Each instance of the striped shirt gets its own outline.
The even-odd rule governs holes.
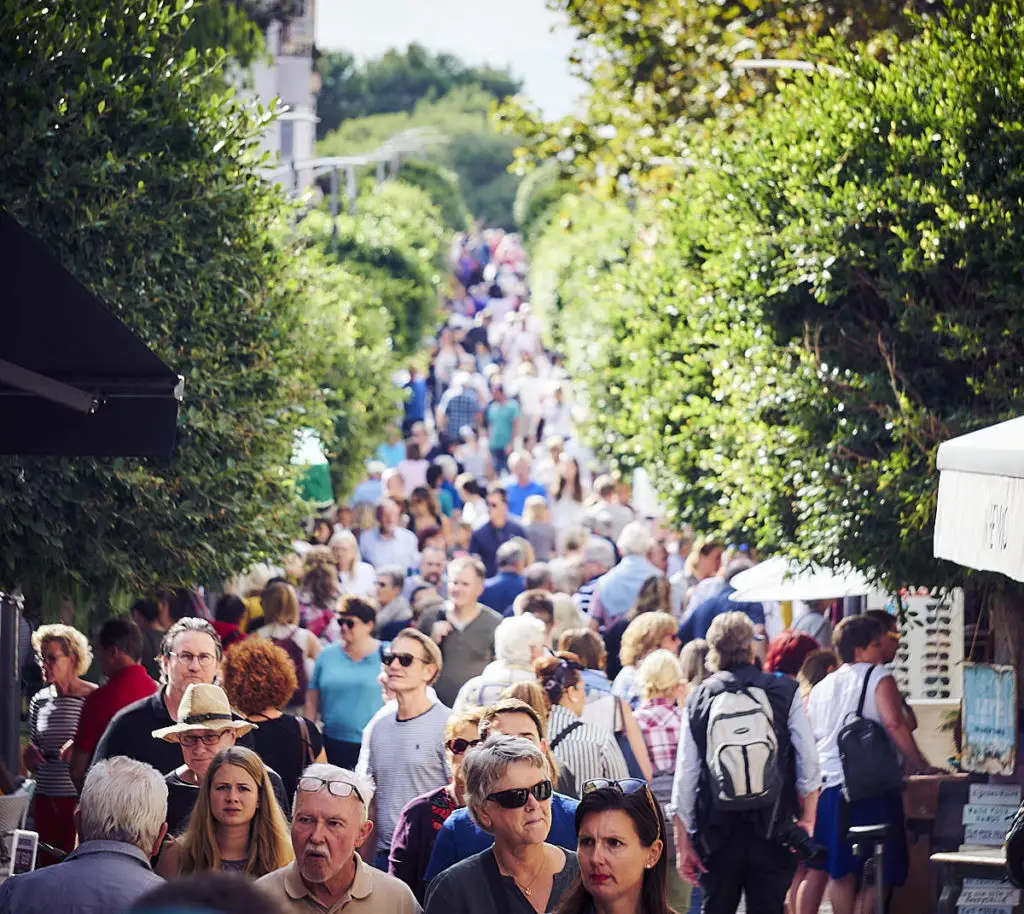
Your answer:
[[[438,701],[426,712],[408,720],[399,720],[396,712],[379,714],[368,724],[369,734],[364,736],[364,748],[360,755],[358,770],[372,778],[375,784],[377,849],[389,852],[394,831],[403,808],[413,799],[448,782],[449,778],[444,741],[445,725],[452,711]]]
[[[569,710],[556,704],[551,709],[548,720],[547,741],[557,762],[569,768],[575,776],[577,788],[581,789],[586,781],[596,778],[621,779],[629,776],[627,765],[611,731],[596,728],[583,722]],[[560,734],[575,723],[581,723],[560,740]]]
[[[655,773],[674,773],[682,723],[682,710],[673,700],[666,698],[655,698],[643,702],[635,709],[634,715],[643,735]]]
[[[29,718],[31,741],[44,754],[45,760],[35,772],[36,790],[41,795],[55,797],[76,797],[78,793],[69,776],[69,762],[59,760],[60,749],[67,741],[75,738],[82,709],[85,703],[85,696],[58,696],[53,686],[47,686],[34,695],[29,705]]]

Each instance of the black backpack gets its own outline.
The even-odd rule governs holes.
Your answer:
[[[883,725],[862,716],[868,685],[876,665],[872,665],[865,676],[856,712],[850,712],[844,725],[839,732],[837,740],[844,780],[843,794],[848,802],[854,802],[901,788],[903,779],[903,765]],[[851,721],[850,716],[856,714]]]

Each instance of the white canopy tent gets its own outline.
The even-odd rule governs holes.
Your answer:
[[[1000,572],[1018,581],[1024,581],[1024,416],[952,439],[939,446],[936,465],[940,473],[937,512],[933,542],[933,554],[970,568]]]
[[[733,602],[802,601],[828,600],[869,594],[874,588],[864,575],[854,569],[834,570],[813,566],[807,567],[797,561],[781,557],[773,557],[754,567],[735,576],[730,584],[737,590],[728,598]]]

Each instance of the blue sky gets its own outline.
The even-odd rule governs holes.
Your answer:
[[[453,52],[471,64],[508,65],[525,83],[524,93],[538,105],[548,119],[568,114],[582,86],[569,75],[568,55],[572,48],[572,38],[559,16],[547,9],[544,0],[369,0],[317,0],[316,42],[321,49],[347,49],[361,58],[376,56],[393,47],[404,47],[415,40],[431,50]]]

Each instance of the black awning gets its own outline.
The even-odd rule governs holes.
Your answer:
[[[170,456],[183,381],[38,242],[5,211],[0,210],[0,256],[4,265],[0,289],[0,454],[93,456]]]

